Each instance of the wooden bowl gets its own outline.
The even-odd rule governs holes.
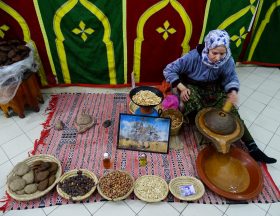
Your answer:
[[[222,196],[229,199],[234,200],[248,200],[253,198],[257,196],[261,191],[263,187],[263,178],[261,170],[259,166],[252,157],[241,149],[236,147],[231,147],[229,153],[227,154],[218,153],[212,146],[208,146],[199,152],[196,162],[197,171],[199,176],[204,183],[209,189]]]
[[[43,191],[36,191],[35,193],[31,194],[27,194],[19,195],[12,191],[8,186],[8,184],[6,185],[7,191],[8,194],[14,199],[20,201],[27,201],[35,199],[43,196],[52,190],[58,182],[60,177],[62,173],[62,168],[59,160],[55,157],[51,155],[43,154],[39,154],[41,155],[35,155],[28,158],[22,161],[23,162],[24,162],[29,166],[31,166],[34,162],[39,161],[49,162],[53,162],[57,163],[58,167],[58,169],[56,173],[56,179],[53,183],[52,185],[51,185]],[[12,171],[8,176],[9,178],[12,174],[13,175]]]
[[[56,188],[59,195],[64,198],[70,200],[70,199],[74,201],[79,201],[83,200],[87,198],[96,190],[96,186],[98,182],[98,179],[94,173],[88,170],[84,169],[74,169],[76,170],[71,170],[63,174],[59,180],[59,181]],[[60,188],[59,183],[64,181],[68,178],[79,175],[78,174],[77,171],[82,171],[82,175],[83,175],[90,178],[94,181],[95,185],[91,188],[91,190],[87,192],[87,193],[82,196],[77,196],[75,197],[71,196],[65,192]]]

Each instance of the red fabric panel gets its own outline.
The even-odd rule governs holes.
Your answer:
[[[181,56],[182,52],[181,44],[185,34],[185,28],[179,13],[169,3],[168,5],[148,19],[144,27],[144,40],[142,44],[141,55],[140,82],[162,82],[164,79],[162,72],[167,64]],[[127,29],[128,75],[128,82],[130,82],[130,74],[133,70],[134,46],[134,41],[136,38],[136,30],[138,21],[145,11],[160,1],[155,0],[147,1],[136,0],[134,1],[127,1]],[[202,0],[194,1],[187,0],[183,1],[178,1],[185,9],[192,22],[192,35],[190,41],[190,49],[195,48],[199,40],[203,24],[204,13],[206,2]],[[163,27],[163,23],[168,20],[172,28],[176,29],[176,33],[171,35],[167,40],[162,40],[162,34],[160,34],[155,30],[159,27]]]

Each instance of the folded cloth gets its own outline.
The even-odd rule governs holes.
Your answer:
[[[163,109],[178,109],[179,105],[179,100],[177,96],[173,95],[167,95],[164,99],[162,103]]]

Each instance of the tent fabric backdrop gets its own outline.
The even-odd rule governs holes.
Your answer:
[[[130,80],[130,75],[133,70],[136,82],[159,82],[163,81],[163,70],[167,64],[196,47],[202,27],[204,14],[205,2],[200,0],[195,1],[189,0],[182,1],[170,0],[164,0],[160,1],[156,0],[145,1],[138,0],[134,1],[127,1],[127,47],[128,81]]]
[[[210,30],[218,28],[227,30],[231,36],[231,47],[234,58],[238,60],[245,40],[248,35],[247,32],[254,14],[258,11],[256,18],[257,23],[252,33],[253,38],[249,45],[247,52],[247,62],[261,62],[270,65],[280,65],[278,50],[273,49],[279,43],[278,39],[280,32],[277,23],[279,19],[279,0],[250,0],[240,1],[230,0],[226,1],[220,0],[199,0],[195,2],[190,0],[164,0],[136,1],[118,0],[113,1],[105,0],[54,0],[50,1],[40,0],[5,0],[0,2],[0,39],[20,39],[33,44],[38,51],[38,61],[42,64],[39,73],[42,85],[47,86],[66,84],[104,84],[110,86],[130,83],[133,71],[136,83],[159,83],[163,81],[162,71],[167,64],[195,47],[199,41],[203,43],[203,38]],[[263,23],[268,19],[269,23],[263,28]],[[264,56],[262,50],[266,50]]]
[[[250,63],[269,66],[280,66],[280,42],[279,38],[280,32],[280,0],[261,0],[253,31],[253,36],[252,34],[251,40],[246,50],[246,55],[244,59],[244,63]]]
[[[202,43],[204,38],[210,30],[215,29],[222,29],[226,30],[229,34],[231,38],[230,45],[232,53],[234,59],[237,60],[242,50],[242,46],[246,38],[248,29],[255,13],[258,0],[242,1],[235,1],[213,0],[208,0],[205,15],[206,19],[205,20],[203,31],[200,38],[200,43]]]

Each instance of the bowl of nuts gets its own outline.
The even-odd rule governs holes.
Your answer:
[[[134,188],[134,178],[128,172],[120,170],[115,170],[106,174],[99,179],[99,184],[97,185],[97,189],[100,195],[107,200],[117,201],[125,199],[131,194]]]
[[[63,174],[59,180],[59,181],[56,188],[59,195],[64,198],[73,201],[79,201],[83,200],[87,198],[96,190],[96,186],[98,182],[98,179],[94,173],[88,170],[84,169],[74,169]]]
[[[162,102],[163,98],[163,95],[161,91],[156,88],[149,86],[140,86],[132,89],[129,94],[130,98],[133,102],[135,104],[141,107],[152,108],[158,105]]]
[[[161,177],[160,176],[152,175],[143,175],[145,176],[140,176],[135,182],[134,191],[134,195],[141,200],[148,202],[158,202],[163,200],[167,197],[169,190],[167,182]]]
[[[62,172],[60,161],[52,155],[41,154],[32,156],[24,160],[16,165],[7,177],[7,193],[14,199],[20,201],[26,201],[35,199],[45,195],[52,190],[58,182]]]

